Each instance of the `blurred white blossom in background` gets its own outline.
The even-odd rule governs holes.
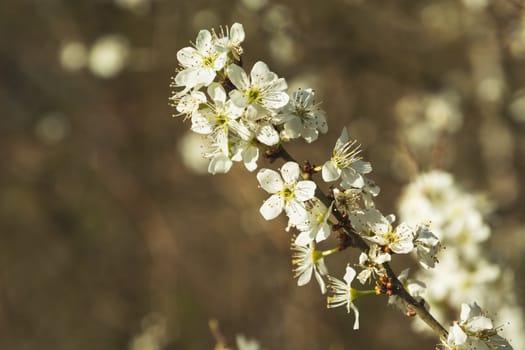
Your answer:
[[[406,187],[399,203],[400,218],[410,224],[428,220],[432,229],[445,247],[438,256],[439,268],[430,270],[420,270],[416,277],[426,282],[427,288],[425,299],[429,304],[431,312],[444,324],[448,323],[447,312],[451,309],[457,309],[467,300],[475,301],[486,310],[493,310],[497,314],[491,315],[497,326],[502,326],[501,334],[510,340],[515,349],[523,349],[525,345],[525,326],[521,309],[518,303],[513,271],[495,263],[493,257],[497,253],[482,244],[491,237],[491,230],[484,220],[484,216],[488,213],[489,205],[482,197],[470,194],[457,185],[453,177],[445,172],[436,170],[419,176]],[[416,328],[423,329],[418,322]]]
[[[129,51],[129,45],[127,40],[123,36],[116,34],[101,36],[92,46],[89,56],[89,68],[93,74],[101,78],[111,78],[119,74],[125,67],[128,59]]]

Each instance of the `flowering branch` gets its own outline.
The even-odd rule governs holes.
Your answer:
[[[468,349],[469,344],[485,344],[489,350],[496,343],[501,347],[502,342],[492,324],[485,320],[478,328],[482,333],[472,333],[471,318],[480,316],[474,312],[465,316],[448,331],[432,316],[423,298],[424,284],[420,281],[408,279],[408,269],[397,276],[389,264],[395,255],[412,253],[423,268],[434,269],[441,243],[425,223],[411,226],[403,222],[394,227],[395,215],[384,216],[375,206],[374,199],[379,193],[379,187],[366,176],[372,171],[372,165],[362,159],[360,145],[350,138],[345,128],[337,140],[331,156],[322,166],[312,166],[308,161],[301,168],[282,144],[302,137],[307,143],[311,143],[328,130],[325,114],[314,101],[315,92],[311,89],[300,90],[288,95],[286,81],[275,74],[261,61],[255,63],[249,75],[241,66],[242,44],[245,35],[242,25],[236,23],[220,33],[201,29],[193,46],[181,49],[177,55],[180,67],[172,86],[183,90],[173,93],[171,100],[177,111],[192,123],[191,130],[205,136],[210,145],[204,155],[210,159],[208,170],[212,174],[227,173],[235,162],[243,162],[248,171],[255,171],[261,151],[272,162],[278,159],[285,160],[279,171],[265,168],[259,170],[256,176],[261,188],[270,195],[260,208],[261,215],[269,221],[284,213],[288,218],[287,231],[293,229],[298,232],[291,245],[294,276],[300,286],[307,284],[313,274],[323,294],[330,292],[327,298],[327,308],[346,306],[347,312],[355,314],[354,329],[359,329],[359,311],[354,301],[361,296],[373,294],[386,294],[390,303],[398,306],[408,316],[419,316],[437,335],[446,349]],[[330,275],[324,260],[350,247],[359,249],[361,253],[358,264],[347,263],[343,281]],[[316,249],[316,245],[327,239],[333,231],[339,233],[340,244],[334,249],[322,251]],[[319,172],[325,183],[330,183],[331,193],[327,196],[312,179]],[[352,286],[356,278],[362,285],[375,284],[374,289],[357,289]],[[360,268],[359,274],[352,266]]]
[[[381,264],[385,270],[388,277],[388,283],[390,283],[389,291],[399,297],[404,303],[407,309],[412,311],[408,315],[417,315],[438,335],[440,339],[447,339],[448,335],[447,331],[432,315],[425,307],[424,300],[417,300],[408,292],[400,281],[388,262]],[[335,209],[332,213],[338,221],[338,225],[352,241],[348,244],[340,245],[339,251],[351,246],[357,248],[363,252],[368,253],[370,248],[364,239],[352,228],[351,223],[347,218],[343,217],[339,211]],[[278,148],[268,148],[265,153],[268,158],[272,160],[279,158],[288,161],[297,162],[281,144]],[[329,207],[331,201],[327,195],[317,186],[315,194],[322,202],[325,206]]]

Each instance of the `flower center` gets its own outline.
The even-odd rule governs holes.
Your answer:
[[[247,98],[248,96],[249,103],[256,103],[260,102],[261,98],[261,92],[256,88],[251,88],[247,93]]]

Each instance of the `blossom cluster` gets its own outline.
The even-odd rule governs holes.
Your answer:
[[[484,220],[488,205],[481,197],[470,194],[460,187],[451,175],[443,171],[436,170],[418,176],[406,187],[399,204],[400,216],[409,223],[418,222],[424,218],[430,219],[434,231],[446,248],[441,252],[439,269],[420,271],[416,277],[425,281],[428,287],[425,298],[434,314],[439,320],[446,321],[447,310],[459,308],[466,300],[474,300],[490,310],[498,310],[495,320],[501,323],[510,322],[503,330],[502,334],[511,339],[516,348],[523,348],[525,344],[525,322],[518,306],[513,274],[509,269],[504,269],[490,260],[491,252],[482,244],[490,238],[491,230]]]
[[[234,162],[242,162],[249,171],[256,170],[261,148],[278,146],[282,142],[302,137],[309,143],[315,141],[320,133],[327,133],[327,125],[324,113],[315,102],[313,89],[302,89],[289,94],[286,80],[270,70],[266,63],[260,61],[256,62],[248,75],[241,64],[242,46],[245,36],[243,25],[236,23],[220,32],[200,30],[193,46],[184,48],[178,51],[177,56],[180,66],[171,86],[183,89],[174,93],[170,98],[177,111],[192,123],[191,130],[206,137],[210,146],[203,155],[210,160],[208,170],[211,174],[228,172]]]
[[[313,89],[301,89],[291,94],[287,92],[287,83],[260,61],[255,63],[249,74],[242,67],[242,43],[245,37],[242,25],[236,23],[219,33],[201,29],[193,46],[181,49],[177,55],[180,66],[172,85],[182,90],[173,93],[171,100],[179,113],[192,121],[191,130],[206,137],[210,145],[203,155],[210,160],[208,170],[212,174],[228,172],[234,162],[242,162],[250,172],[256,169],[261,154],[285,160],[278,171],[267,168],[260,169],[256,175],[259,185],[269,196],[260,207],[260,214],[269,221],[284,213],[288,221],[286,231],[294,230],[291,248],[293,272],[299,286],[309,284],[313,274],[323,294],[327,293],[327,308],[344,307],[355,314],[354,329],[359,329],[359,311],[354,302],[358,297],[368,294],[387,294],[390,303],[399,306],[407,315],[428,313],[428,305],[423,298],[425,283],[408,277],[408,269],[396,277],[388,264],[394,256],[411,254],[426,271],[436,267],[442,242],[429,223],[433,213],[420,220],[396,223],[394,214],[384,215],[373,202],[381,190],[368,176],[372,171],[371,163],[363,159],[363,150],[356,140],[351,140],[345,127],[336,141],[330,157],[319,165],[306,162],[301,166],[283,148],[283,142],[301,138],[310,143],[328,130],[325,115],[314,101]],[[492,324],[483,319],[480,325],[470,321],[481,314],[471,305],[469,311],[462,311],[462,318],[448,334],[441,325],[435,326],[431,315],[425,316],[437,331],[445,345],[453,349],[470,349],[461,344],[474,344],[477,340],[489,344],[500,341]],[[357,262],[348,262],[342,280],[330,275],[325,260],[329,256],[350,247],[359,248],[361,253]],[[328,243],[333,231],[339,244],[333,249],[319,250],[319,245]],[[324,183],[331,189],[326,195],[317,183]],[[466,225],[476,225],[475,220],[458,227],[458,231],[462,233]],[[364,286],[373,286],[367,289],[355,288],[356,279]],[[458,222],[449,222],[453,226]]]

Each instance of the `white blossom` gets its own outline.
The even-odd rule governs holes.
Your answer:
[[[243,113],[243,109],[235,105],[231,100],[227,100],[227,95],[223,87],[217,83],[211,83],[206,91],[214,103],[209,103],[192,116],[192,130],[197,133],[204,134],[210,134],[222,128],[227,133],[231,130],[241,138],[246,140],[250,139],[251,134],[247,127],[243,125],[238,121]]]
[[[306,210],[304,206],[304,202],[314,197],[316,185],[313,181],[307,180],[301,180],[301,172],[298,164],[294,162],[287,162],[281,168],[280,174],[274,170],[268,169],[262,169],[257,173],[257,178],[261,187],[271,195],[263,204],[259,211],[266,220],[271,220],[278,216],[284,209],[290,220],[294,223],[299,222],[305,218],[306,214]]]
[[[326,275],[328,272],[324,261],[322,252],[315,250],[315,245],[313,242],[305,246],[302,246],[292,243],[291,248],[292,252],[292,261],[294,278],[298,278],[297,285],[302,286],[308,283],[311,279],[312,273],[313,273],[320,287],[322,295],[326,292],[326,286],[322,276]]]
[[[226,28],[226,33],[223,32],[222,27],[220,33],[218,36],[217,45],[220,49],[232,52],[233,57],[238,61],[239,61],[240,56],[243,52],[241,45],[245,38],[245,33],[242,24],[238,23],[234,23],[230,28]]]
[[[416,257],[419,263],[426,269],[433,268],[437,260],[436,256],[439,251],[441,247],[440,241],[438,237],[430,231],[428,225],[418,225],[416,230],[414,242],[415,248]]]
[[[327,208],[320,200],[314,197],[314,198],[306,203],[306,207],[307,211],[305,220],[297,224],[296,227],[301,233],[297,237],[295,241],[296,244],[304,246],[315,240],[317,243],[326,239],[327,239],[331,232],[331,229],[328,220],[331,214],[333,203]]]
[[[283,124],[283,129],[280,135],[286,140],[294,139],[302,137],[309,143],[317,140],[319,133],[326,133],[328,128],[324,112],[320,110],[314,100],[314,91],[311,89],[305,89],[294,92],[288,104],[284,107],[282,111],[273,117],[272,120],[275,124]]]
[[[196,113],[202,104],[205,104],[207,101],[206,95],[200,91],[191,91],[190,93],[179,96],[177,94],[171,97],[172,101],[173,100],[177,110],[181,114],[185,114],[186,118],[190,117]]]
[[[372,172],[371,163],[363,161],[360,155],[361,151],[360,146],[356,144],[356,140],[350,141],[349,138],[348,133],[346,128],[343,128],[342,132],[335,145],[331,159],[324,163],[322,170],[322,177],[325,182],[332,182],[337,180],[342,176],[342,182],[341,186],[344,188],[361,188],[365,185],[365,181],[363,175]]]
[[[512,349],[510,343],[505,339],[497,334],[498,330],[493,325],[492,320],[484,315],[480,307],[475,302],[471,304],[462,303],[461,307],[460,320],[455,322],[453,326],[449,329],[449,335],[445,344],[448,349],[459,350],[484,350],[507,349]]]
[[[338,279],[328,275],[328,289],[332,294],[327,297],[327,308],[333,308],[345,305],[349,314],[352,309],[356,317],[355,318],[353,329],[355,330],[359,329],[359,311],[353,302],[358,296],[358,291],[350,286],[356,276],[356,271],[349,265],[347,265],[345,274],[343,278],[344,282]]]
[[[227,61],[227,52],[218,50],[213,36],[208,30],[201,30],[198,34],[195,43],[195,47],[185,47],[177,52],[177,58],[180,64],[183,69],[175,76],[175,84],[178,86],[185,86],[184,92],[194,87],[203,85],[207,86],[212,83],[216,76],[216,72],[224,68]]]
[[[229,147],[228,142],[228,137],[224,130],[220,130],[213,135],[213,140],[210,148],[204,156],[211,159],[208,168],[208,172],[212,174],[222,173],[226,173],[230,170],[233,163],[230,157]]]
[[[234,103],[241,107],[253,106],[258,110],[259,114],[280,109],[288,103],[289,97],[286,93],[287,85],[285,80],[269,70],[268,66],[263,61],[257,61],[253,67],[249,77],[243,69],[237,65],[233,64],[229,65],[226,70],[230,80],[237,89],[230,92],[230,96]]]
[[[379,246],[375,245],[371,245],[370,249],[368,253],[362,252],[359,257],[359,266],[364,269],[359,273],[357,277],[360,282],[364,284],[373,276],[381,276],[386,275],[382,264],[391,260],[391,255],[387,253],[382,251]]]
[[[404,223],[399,224],[394,230],[392,224],[394,220],[394,216],[392,215],[385,217],[376,209],[365,209],[356,211],[349,216],[352,224],[359,234],[360,234],[366,239],[381,246],[385,246],[391,251],[398,254],[406,254],[411,252],[414,247],[413,243],[414,235],[414,231],[412,227]]]

